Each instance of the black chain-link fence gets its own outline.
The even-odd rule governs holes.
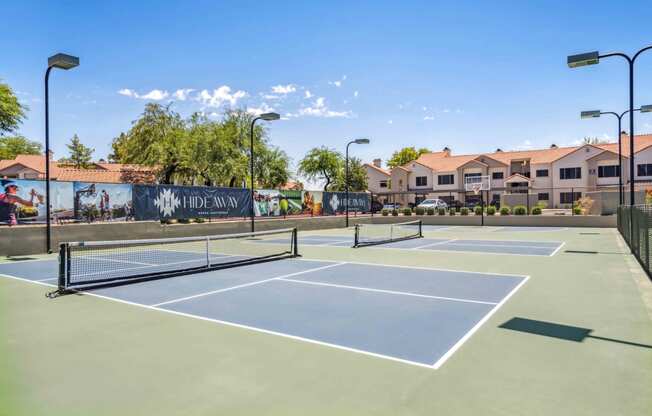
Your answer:
[[[619,206],[617,214],[617,223],[618,229],[621,234],[634,255],[648,275],[652,279],[652,270],[650,264],[651,253],[650,248],[652,216],[652,205],[640,205],[638,206]]]

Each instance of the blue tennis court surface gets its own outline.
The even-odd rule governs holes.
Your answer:
[[[543,256],[553,256],[564,244],[560,242],[535,241],[491,240],[429,238],[416,238],[360,248],[361,249],[386,249],[390,248],[397,249],[466,252],[486,254],[501,254]],[[303,245],[349,247],[353,246],[353,240],[344,236],[320,235],[307,235],[299,237],[299,243]],[[256,243],[275,243],[284,244],[286,240],[269,239],[257,241]]]
[[[438,368],[527,280],[526,276],[493,274],[342,262],[285,259],[276,261],[91,290],[85,293],[147,308],[285,337],[421,366]],[[0,274],[46,284],[56,284],[57,260],[0,263]]]

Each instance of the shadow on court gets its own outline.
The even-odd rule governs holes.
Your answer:
[[[582,342],[587,338],[595,339],[623,344],[643,348],[652,349],[652,345],[638,343],[611,338],[591,335],[592,329],[554,323],[523,318],[516,317],[498,326],[501,328],[538,335],[545,336],[576,342]]]

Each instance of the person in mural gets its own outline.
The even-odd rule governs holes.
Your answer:
[[[17,211],[19,205],[30,207],[34,207],[34,199],[39,196],[33,188],[30,192],[30,201],[26,200],[17,195],[18,185],[15,181],[7,180],[2,180],[1,183],[4,189],[4,193],[0,193],[0,221],[6,222],[10,225],[17,225]]]
[[[110,220],[112,216],[110,204],[110,197],[107,191],[103,188],[100,195],[100,211],[102,220]]]

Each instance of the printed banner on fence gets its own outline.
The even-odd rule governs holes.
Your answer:
[[[264,190],[256,190],[254,193],[254,208],[256,216],[277,216],[298,214],[302,212],[302,191]]]
[[[74,182],[74,209],[75,217],[80,220],[90,222],[94,221],[125,220],[133,217],[132,202],[132,184],[126,184],[96,183],[78,182]]]
[[[243,217],[249,215],[251,197],[248,189],[234,188],[193,187],[165,185],[152,186],[142,185],[133,185],[133,201],[135,220],[142,220],[196,218],[223,217]]]
[[[3,179],[0,182],[0,223],[16,224],[21,223],[41,223],[46,221],[45,188],[45,182],[37,180]],[[69,182],[60,182],[52,181],[50,185],[51,214],[54,219],[73,218],[73,184]]]
[[[346,208],[346,192],[324,192],[322,204],[324,214],[328,215],[332,215],[345,212]],[[349,193],[349,212],[370,212],[370,195],[366,193]]]
[[[322,211],[323,191],[303,191],[303,203],[302,201],[303,212],[306,214],[310,214],[316,216],[322,215]]]

